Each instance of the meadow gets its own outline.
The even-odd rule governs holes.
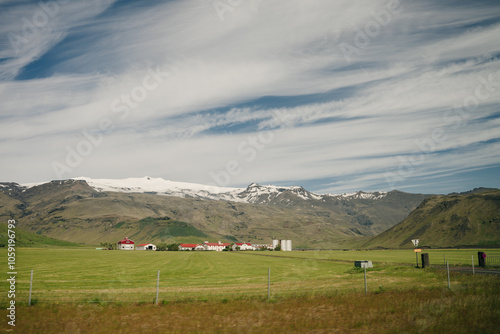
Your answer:
[[[354,260],[372,260],[375,266],[367,271],[368,291],[389,290],[404,288],[439,287],[448,283],[442,271],[416,269],[415,253],[409,250],[343,251],[243,252],[156,252],[134,251],[106,251],[76,248],[22,248],[17,251],[17,301],[28,302],[30,271],[34,272],[32,299],[35,303],[79,302],[84,303],[128,302],[156,302],[156,290],[159,282],[159,301],[234,299],[252,297],[268,297],[268,270],[271,271],[270,291],[273,297],[292,295],[299,293],[318,294],[337,292],[364,292],[364,273],[358,268],[354,268]],[[470,266],[473,256],[477,267],[477,250],[429,250],[432,265],[443,264],[444,258],[453,266]],[[7,268],[6,257],[1,257],[0,266]],[[500,254],[493,249],[489,254]]]
[[[451,289],[448,289],[446,271],[433,268],[426,269],[415,268],[415,255],[412,250],[257,252],[174,252],[106,251],[78,248],[20,248],[16,252],[17,271],[16,302],[18,306],[19,323],[24,332],[42,333],[63,332],[75,333],[119,331],[118,324],[125,324],[143,332],[177,332],[189,329],[195,332],[270,332],[288,327],[287,332],[333,332],[334,327],[343,332],[438,332],[450,329],[458,333],[465,332],[494,332],[492,324],[500,325],[500,276],[451,273]],[[444,256],[453,265],[470,266],[472,255],[477,263],[477,250],[429,250],[432,265],[442,265]],[[364,293],[364,271],[354,267],[354,260],[372,260],[375,266],[367,271],[368,295]],[[31,269],[34,273],[32,300],[32,307],[27,305]],[[6,269],[0,274],[2,291],[6,291]],[[7,294],[1,294],[0,301],[3,310],[7,304]],[[156,306],[157,272],[160,271],[158,299]],[[6,256],[1,256],[0,267],[7,268]],[[268,300],[268,273],[271,269],[270,295]],[[499,250],[487,250],[487,254],[500,255]],[[2,323],[0,329],[7,329],[6,324]],[[99,328],[91,324],[101,322]],[[469,311],[471,307],[482,312]]]

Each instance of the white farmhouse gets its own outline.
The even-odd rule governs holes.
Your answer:
[[[219,243],[214,243],[204,242],[204,244],[203,244],[206,250],[212,250],[219,251],[223,251],[225,247],[232,245],[229,243],[221,243],[221,241],[217,242]]]
[[[255,250],[255,247],[250,243],[235,243],[234,245],[233,243],[232,249],[235,250],[236,250],[238,246],[240,248],[238,249],[242,251],[247,250]]]

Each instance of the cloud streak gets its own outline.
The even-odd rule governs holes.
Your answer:
[[[434,184],[443,184],[443,192],[465,190],[453,185],[465,171],[475,172],[477,185],[500,186],[481,177],[482,168],[500,168],[498,157],[500,90],[500,47],[496,41],[500,31],[499,5],[484,1],[472,7],[460,1],[447,3],[396,1],[261,1],[256,9],[246,2],[225,13],[222,21],[210,1],[190,0],[148,4],[90,1],[57,3],[58,11],[43,24],[40,3],[28,2],[6,4],[0,22],[0,97],[1,101],[0,154],[13,163],[1,168],[5,181],[32,182],[57,178],[52,163],[66,164],[69,147],[76,152],[88,133],[100,133],[102,140],[78,163],[63,171],[62,178],[85,176],[105,178],[149,175],[179,181],[214,183],[213,173],[227,171],[228,162],[238,162],[238,172],[230,175],[229,186],[243,186],[249,183],[302,184],[320,192],[342,192],[396,188],[435,192]],[[39,22],[39,31],[15,51],[11,42],[13,34],[22,37],[25,21]],[[141,89],[153,69],[165,74],[154,89]],[[358,48],[347,60],[341,44]],[[104,119],[112,124],[106,131],[99,128]],[[258,136],[271,135],[264,144]],[[362,33],[370,39],[360,45]],[[428,181],[440,175],[441,183]]]

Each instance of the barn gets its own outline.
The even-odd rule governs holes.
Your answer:
[[[156,251],[157,248],[156,245],[149,243],[145,243],[147,244],[141,244],[137,245],[135,249],[138,250],[149,250]]]
[[[118,250],[134,250],[134,241],[131,240],[126,237],[125,238],[125,239],[119,241],[118,244]]]
[[[179,250],[181,251],[188,250],[195,250],[198,245],[199,247],[199,244],[182,244],[182,242],[179,246]]]

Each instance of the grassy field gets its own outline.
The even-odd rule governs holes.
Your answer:
[[[153,302],[156,298],[157,274],[160,270],[159,301],[232,299],[267,296],[268,282],[268,270],[271,269],[271,292],[273,297],[290,296],[298,293],[317,294],[337,292],[364,292],[364,276],[362,271],[353,267],[353,260],[372,260],[375,267],[367,271],[368,291],[387,291],[403,288],[441,287],[447,284],[443,273],[435,270],[414,269],[415,255],[409,250],[349,251],[259,252],[175,252],[101,251],[93,249],[65,248],[50,248],[46,249],[26,248],[17,250],[17,299],[25,303],[28,299],[30,269],[34,272],[32,300],[39,303],[57,302],[103,303],[108,302]],[[431,250],[430,254],[431,264],[443,264],[443,254],[452,265],[471,265],[471,256],[475,256],[477,266],[477,250]],[[7,268],[6,256],[0,258],[0,266]],[[490,250],[489,254],[500,254],[500,251]],[[7,296],[1,295],[0,302],[4,302]],[[0,275],[4,286],[6,280]]]
[[[111,331],[119,332],[123,326],[145,333],[192,331],[198,333],[268,333],[283,330],[290,333],[372,332],[381,333],[441,333],[445,332],[466,333],[494,333],[500,322],[500,279],[496,276],[451,273],[451,289],[447,289],[446,272],[435,269],[418,269],[414,267],[415,256],[412,251],[331,251],[277,252],[178,252],[103,251],[77,248],[23,248],[16,252],[17,278],[16,295],[18,327],[16,331],[27,333],[103,333]],[[477,250],[431,250],[431,263],[442,264],[443,253],[451,263],[467,265],[472,255],[477,259]],[[353,266],[353,260],[373,260],[375,268],[368,270],[367,277],[368,295],[364,294],[364,273]],[[32,307],[27,306],[30,270],[34,272]],[[158,269],[160,273],[159,306],[155,306],[157,275]],[[2,291],[7,291],[6,270],[0,273]],[[268,272],[271,268],[271,299],[267,298]],[[3,314],[8,301],[6,292],[0,298]],[[7,256],[2,251],[0,267],[7,268]],[[0,332],[12,329],[3,321],[0,325]],[[487,250],[488,255],[499,254],[499,250]]]
[[[412,248],[408,250],[362,250],[340,251],[323,251],[319,250],[315,251],[281,252],[272,253],[273,256],[291,257],[308,259],[321,260],[343,261],[352,262],[358,260],[370,260],[382,264],[416,264],[416,257]],[[498,249],[440,249],[423,249],[422,253],[429,253],[430,265],[445,265],[447,260],[451,266],[472,266],[472,256],[476,267],[478,264],[478,251],[483,251],[489,256],[500,256],[500,250]],[[419,265],[421,260],[419,252],[418,257]]]
[[[365,294],[355,293],[343,293],[282,298],[270,301],[256,299],[200,302],[175,302],[158,306],[141,304],[82,305],[78,304],[39,304],[31,307],[21,306],[18,310],[17,326],[14,332],[25,333],[128,333],[133,332],[150,333],[407,333],[497,334],[500,324],[500,282],[496,277],[470,276],[458,279],[467,281],[454,286],[452,290],[442,288],[424,289],[410,289]],[[0,330],[11,330],[4,321],[0,326]]]

